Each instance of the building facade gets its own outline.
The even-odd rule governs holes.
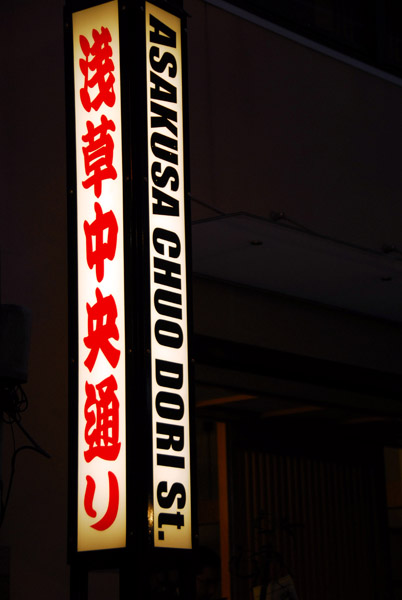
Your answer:
[[[270,565],[279,555],[291,575],[300,599],[401,598],[402,475],[399,448],[401,444],[402,330],[400,151],[402,79],[398,12],[384,4],[384,13],[365,3],[297,2],[276,3],[185,0],[188,42],[188,91],[190,148],[195,392],[199,542],[220,557],[220,575],[215,597],[249,600],[269,582]],[[5,86],[1,96],[3,189],[1,208],[1,302],[29,307],[33,318],[28,382],[24,387],[30,406],[21,419],[26,430],[51,456],[51,460],[32,452],[19,453],[0,539],[2,597],[17,600],[24,598],[68,598],[67,531],[68,293],[63,2],[5,5],[1,10]],[[4,503],[14,451],[27,440],[17,426],[2,424],[2,471]],[[118,572],[108,571],[90,574],[90,597],[118,597]]]

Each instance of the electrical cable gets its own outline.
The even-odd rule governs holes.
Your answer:
[[[374,254],[378,256],[384,256],[392,253],[402,255],[402,251],[393,244],[383,244],[381,250],[377,250],[365,247],[338,239],[318,232],[311,229],[291,218],[281,211],[271,211],[269,217],[264,217],[245,211],[241,211],[234,213],[226,213],[215,207],[189,194],[189,198],[194,202],[216,213],[221,217],[246,216],[271,223],[275,223],[279,226],[299,231],[306,234],[347,247],[362,251],[370,254]],[[214,218],[197,220],[195,223],[200,223]],[[394,257],[398,262],[402,259]]]
[[[3,481],[0,481],[0,527],[2,526],[5,516],[11,493],[16,467],[16,460],[19,453],[28,450],[36,452],[47,458],[51,458],[49,454],[41,447],[21,424],[21,413],[27,410],[28,406],[28,400],[26,395],[20,385],[5,386],[0,392],[0,420],[10,425],[12,438],[13,452],[11,459],[11,470],[5,498],[3,494],[4,490]],[[29,441],[31,445],[23,445],[17,448],[14,429],[15,424]]]
[[[383,244],[381,250],[377,250],[365,247],[338,239],[312,230],[295,220],[290,218],[283,212],[271,211],[269,221],[277,224],[283,227],[287,227],[291,229],[295,229],[315,237],[328,241],[344,246],[379,256],[393,252],[402,254],[393,244]],[[288,222],[291,225],[287,225]],[[401,259],[395,259],[399,261]],[[255,217],[258,218],[262,217]]]
[[[0,420],[7,424],[12,424],[21,420],[21,414],[27,410],[28,402],[26,394],[20,385],[7,385],[0,392]]]
[[[188,194],[189,198],[194,202],[218,214],[221,216],[226,216],[226,213],[215,207],[207,203],[196,198],[191,194]]]
[[[19,449],[14,450],[11,461],[11,469],[9,481],[6,496],[4,502],[2,497],[1,500],[1,507],[0,528],[4,521],[5,516],[10,497],[13,482],[15,473],[16,461],[17,455],[21,452],[26,450],[37,451],[37,449],[33,446],[24,445],[18,448]]]

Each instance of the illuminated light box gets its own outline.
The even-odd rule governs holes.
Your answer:
[[[77,551],[83,551],[126,547],[126,525],[125,358],[125,330],[122,166],[119,35],[118,4],[116,0],[73,13],[73,29],[77,205],[78,315],[78,484],[77,507]]]
[[[70,272],[70,462],[73,456],[70,481],[70,552],[76,555],[134,548],[147,525],[152,547],[170,549],[192,549],[192,536],[188,336],[186,205],[182,64],[182,19],[150,3],[128,7],[115,0],[72,13],[73,84],[75,157],[69,163],[70,197],[70,256],[77,259]],[[120,53],[126,59],[143,36],[145,27],[145,61],[122,62],[125,71],[120,72]],[[147,136],[137,136],[146,124]],[[149,500],[148,514],[140,512]],[[140,100],[146,87],[146,104]],[[134,476],[127,480],[127,469]]]
[[[155,547],[192,548],[190,465],[188,353],[185,211],[183,127],[181,22],[179,18],[151,4],[146,2],[147,107],[148,141],[148,183],[151,321],[150,326],[151,333],[153,484],[153,523]]]

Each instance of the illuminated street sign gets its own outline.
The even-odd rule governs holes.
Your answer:
[[[77,551],[83,551],[126,547],[126,420],[125,327],[123,233],[122,162],[118,1],[114,1],[73,13],[74,86],[77,208],[78,331],[78,448]]]
[[[89,552],[96,563],[99,551],[120,550],[110,554],[110,563],[137,547],[147,530],[152,541],[146,548],[192,549],[188,334],[186,209],[181,18],[150,3],[126,5],[115,0],[77,11],[76,1],[66,21],[68,56],[73,57],[67,82],[71,103],[67,107],[69,122],[75,121],[75,130],[67,145],[76,152],[69,160],[70,290],[70,545],[71,559]]]
[[[151,4],[146,2],[147,109],[148,143],[148,182],[151,324],[151,358],[153,478],[153,512],[154,546],[170,548],[192,548],[190,466],[188,353],[185,212],[183,127],[181,22],[179,18]]]

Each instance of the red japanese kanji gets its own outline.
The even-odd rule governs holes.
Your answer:
[[[81,34],[79,38],[81,49],[86,59],[80,59],[79,63],[81,71],[84,76],[84,87],[80,89],[80,96],[82,104],[85,110],[89,112],[92,108],[97,111],[103,102],[111,108],[115,102],[115,93],[113,87],[115,80],[113,73],[114,69],[114,64],[111,58],[113,53],[110,43],[112,39],[108,28],[101,27],[101,32],[93,28],[92,35],[94,42],[92,46],[86,37]],[[96,94],[91,100],[89,89],[94,90]],[[89,59],[91,54],[92,60]]]
[[[84,338],[84,343],[90,350],[89,354],[84,363],[91,372],[100,350],[101,350],[112,367],[115,368],[118,363],[120,355],[120,350],[116,349],[109,341],[111,339],[119,340],[119,332],[116,325],[117,309],[115,301],[112,295],[104,297],[98,287],[95,292],[97,301],[92,307],[87,303],[86,307],[88,315],[88,336]]]
[[[115,376],[111,375],[95,386],[86,382],[85,389],[87,395],[84,410],[86,420],[85,433],[85,440],[88,445],[88,449],[84,453],[85,461],[89,462],[98,457],[104,460],[113,461],[118,457],[120,451],[119,432],[119,402],[115,392],[117,389],[117,384]],[[96,390],[97,390],[99,398],[96,397]]]
[[[94,206],[96,215],[95,221],[90,225],[86,220],[84,223],[84,229],[86,237],[86,251],[87,263],[90,269],[96,266],[96,275],[98,282],[102,281],[104,274],[104,262],[106,259],[113,260],[115,254],[117,242],[118,225],[113,210],[104,214],[99,203],[95,202]],[[107,231],[106,241],[104,241],[104,231]]]
[[[108,473],[109,485],[109,499],[108,506],[104,515],[98,522],[90,526],[99,531],[104,531],[110,527],[114,522],[118,513],[119,501],[119,490],[118,481],[113,472],[109,471]],[[97,516],[97,512],[93,507],[93,502],[96,489],[96,484],[93,478],[89,474],[86,478],[87,484],[84,499],[84,508],[89,517],[94,518]]]
[[[102,115],[101,118],[101,124],[96,127],[91,121],[87,121],[87,133],[82,136],[82,141],[88,144],[82,147],[84,158],[85,168],[85,172],[88,178],[82,182],[84,188],[87,189],[94,185],[94,194],[99,198],[102,191],[102,181],[106,179],[116,179],[117,173],[113,165],[113,161],[114,141],[108,131],[115,131],[116,127],[113,121]]]

